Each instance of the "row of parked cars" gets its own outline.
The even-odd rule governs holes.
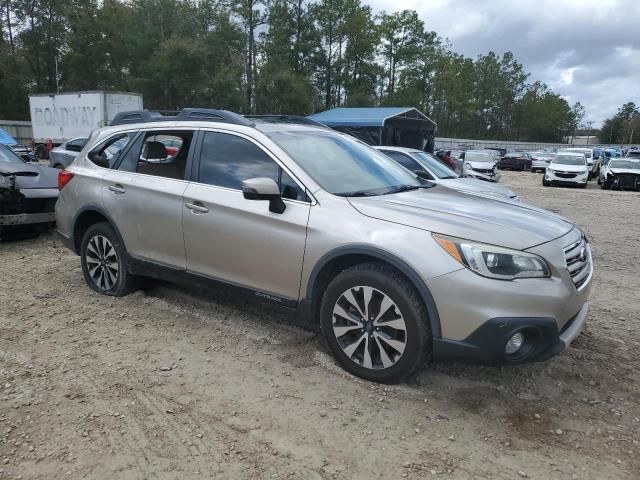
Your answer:
[[[468,176],[473,172],[494,180],[499,178],[498,170],[510,170],[543,172],[542,186],[561,185],[571,185],[586,188],[588,181],[597,178],[598,183],[602,188],[629,189],[640,189],[640,183],[638,176],[640,149],[632,148],[622,151],[617,149],[581,148],[576,147],[553,151],[537,151],[533,152],[517,151],[509,152],[496,148],[477,150],[441,152],[438,158],[453,159],[463,176]]]

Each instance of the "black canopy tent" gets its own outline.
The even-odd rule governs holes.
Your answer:
[[[347,133],[356,137],[371,145],[380,145],[410,147],[430,152],[434,150],[436,124],[424,114],[415,108],[407,107],[371,107],[369,108],[337,108],[311,115],[308,118],[321,123],[333,129]]]

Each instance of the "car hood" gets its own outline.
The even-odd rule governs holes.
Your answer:
[[[493,161],[487,162],[465,160],[464,162],[468,164],[473,168],[476,169],[476,168],[483,169],[491,169],[493,168],[495,164]]]
[[[581,172],[585,170],[587,166],[581,165],[569,165],[555,164],[551,164],[548,168],[554,171],[569,172]]]
[[[440,185],[432,188],[372,197],[352,197],[348,199],[354,208],[364,215],[386,221],[475,241],[523,250],[559,238],[567,233],[574,227],[572,223],[553,213],[532,205],[482,197],[458,192]]]
[[[16,179],[16,187],[19,189],[58,189],[57,179],[59,170],[44,166],[25,163],[13,163],[0,164],[0,171],[9,174],[17,174]]]
[[[636,169],[630,169],[612,168],[608,170],[614,174],[631,174],[640,175],[640,170]]]
[[[484,194],[496,194],[506,198],[511,198],[516,196],[512,190],[500,184],[488,182],[471,178],[454,178],[452,179],[443,179],[439,180],[439,183],[447,187],[460,191]]]

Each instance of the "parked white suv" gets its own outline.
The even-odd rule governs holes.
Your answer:
[[[583,153],[567,151],[560,151],[547,167],[544,172],[542,182],[543,186],[565,185],[566,186],[577,186],[583,188],[587,187],[590,171]]]
[[[121,296],[135,288],[138,275],[203,285],[225,285],[286,307],[303,323],[319,328],[338,362],[347,370],[370,381],[395,382],[418,370],[428,360],[454,359],[482,363],[517,363],[546,360],[568,346],[582,329],[589,311],[588,297],[593,270],[589,244],[581,229],[557,215],[532,206],[461,193],[421,179],[380,152],[347,135],[324,128],[290,124],[254,123],[228,111],[186,110],[171,121],[129,124],[97,130],[71,166],[59,173],[60,196],[56,206],[57,227],[66,245],[79,255],[86,284],[99,293]],[[163,141],[173,138],[180,141],[178,153],[169,156]]]

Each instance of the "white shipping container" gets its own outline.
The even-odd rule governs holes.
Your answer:
[[[29,96],[29,100],[34,142],[36,144],[44,144],[50,140],[55,144],[59,144],[76,137],[88,137],[92,130],[108,125],[116,114],[123,111],[142,110],[143,106],[142,94],[119,92],[90,91],[58,94],[42,94]]]

